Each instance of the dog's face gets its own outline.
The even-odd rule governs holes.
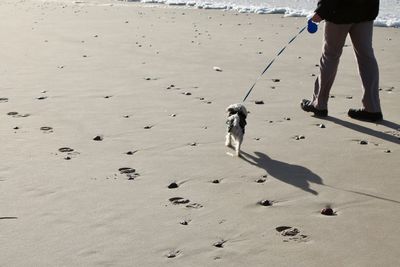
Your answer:
[[[226,112],[228,113],[228,117],[232,115],[237,114],[245,119],[247,118],[247,115],[248,113],[244,105],[237,103],[239,104],[233,104],[227,107]]]

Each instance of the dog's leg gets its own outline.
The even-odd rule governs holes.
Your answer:
[[[240,151],[242,140],[238,139],[237,139],[235,145],[235,152],[237,157],[240,157]]]
[[[231,133],[227,133],[226,137],[225,146],[230,147],[231,147]]]

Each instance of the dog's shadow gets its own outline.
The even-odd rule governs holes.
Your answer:
[[[322,178],[308,169],[299,165],[295,165],[272,159],[264,153],[258,152],[254,152],[255,156],[254,156],[242,151],[241,154],[241,158],[250,164],[256,166],[265,170],[268,174],[281,181],[299,188],[305,191],[313,194],[318,196],[318,192],[310,188],[311,183],[323,185]]]

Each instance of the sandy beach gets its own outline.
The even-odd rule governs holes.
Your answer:
[[[322,47],[322,28],[315,35],[304,32],[292,43],[258,82],[245,104],[250,113],[241,158],[228,156],[231,149],[224,146],[226,107],[242,100],[249,88],[266,65],[306,23],[306,18],[285,18],[281,15],[261,15],[127,3],[91,5],[70,2],[8,1],[0,2],[0,142],[0,266],[326,266],[400,266],[400,148],[400,29],[374,27],[374,47],[380,70],[381,102],[385,121],[377,124],[352,120],[347,115],[347,109],[361,107],[361,84],[350,39],[346,43],[329,104],[329,118],[316,118],[300,109],[300,101],[311,96]],[[321,215],[321,210],[327,207],[333,208],[334,216]]]

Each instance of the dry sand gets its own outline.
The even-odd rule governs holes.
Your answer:
[[[303,32],[258,83],[246,104],[250,112],[241,159],[228,156],[224,147],[225,119],[224,109],[230,104],[241,101],[249,87],[268,62],[305,23],[305,18],[284,18],[280,15],[252,15],[229,12],[144,6],[139,4],[90,6],[82,4],[9,0],[0,2],[0,138],[1,142],[0,175],[0,266],[400,266],[400,173],[399,169],[400,29],[375,28],[375,49],[381,72],[381,98],[385,120],[382,124],[358,122],[347,117],[347,109],[360,107],[361,87],[350,41],[344,51],[329,107],[330,118],[319,119],[301,111],[298,104],[311,95],[321,49],[322,30],[313,35]],[[321,215],[319,211],[329,204],[336,213],[335,217]],[[260,200],[271,200],[272,206],[258,205]],[[173,204],[169,199],[181,196],[181,204]],[[265,105],[255,105],[254,100],[263,100]],[[168,189],[173,181],[179,188]],[[223,71],[214,71],[215,65]]]

